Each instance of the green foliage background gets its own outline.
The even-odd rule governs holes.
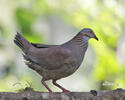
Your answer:
[[[49,23],[49,19],[53,16],[59,17],[66,25],[72,27],[78,31],[84,27],[88,27],[94,30],[99,39],[99,42],[92,40],[89,41],[90,45],[90,48],[94,54],[94,59],[90,59],[93,63],[91,72],[83,70],[87,73],[86,76],[88,81],[84,81],[83,85],[87,85],[88,83],[92,83],[91,84],[88,89],[106,89],[125,88],[125,65],[124,60],[122,63],[118,58],[118,50],[119,44],[118,46],[119,41],[122,36],[124,27],[124,18],[123,7],[125,3],[120,0],[90,0],[92,1],[86,0],[17,0],[1,0],[0,3],[0,60],[0,91],[15,91],[21,88],[25,88],[28,80],[32,83],[32,87],[36,90],[45,91],[41,85],[40,81],[41,77],[34,72],[27,68],[23,63],[19,49],[14,45],[13,40],[16,31],[21,32],[29,41],[36,42],[47,43],[43,34],[47,34],[43,32],[36,31],[34,27],[35,22],[39,19],[43,20],[47,20]],[[57,90],[53,86],[49,85],[54,89]],[[125,54],[125,49],[123,49],[123,53]],[[82,71],[77,73],[83,73]],[[83,87],[82,90],[86,90]],[[83,81],[81,81],[81,85],[82,83]],[[52,29],[55,30],[57,29]],[[87,62],[86,65],[87,67]]]

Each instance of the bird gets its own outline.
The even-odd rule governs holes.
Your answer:
[[[35,43],[30,42],[22,36],[18,31],[16,35],[15,34],[14,42],[18,47],[22,49],[23,53],[23,56],[25,60],[25,64],[30,68],[35,71],[40,75],[42,76],[41,82],[50,93],[54,93],[53,92],[48,86],[46,83],[46,81],[51,80],[53,84],[62,90],[62,92],[71,92],[57,83],[57,80],[67,77],[74,73],[80,66],[84,58],[86,51],[88,47],[88,40],[92,38],[98,40],[98,39],[93,30],[89,28],[83,28],[81,31],[76,34],[73,38],[66,42],[62,44],[58,45],[51,45],[47,44]]]

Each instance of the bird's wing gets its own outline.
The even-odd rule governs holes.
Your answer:
[[[54,48],[48,49],[44,54],[43,56],[44,60],[46,63],[44,63],[46,65],[42,65],[43,63],[42,64],[41,62],[42,67],[48,68],[46,69],[51,70],[57,69],[65,65],[72,64],[74,59],[73,60],[73,55],[71,51],[68,49],[60,47],[56,47]]]
[[[31,53],[30,57],[29,55],[30,60],[32,57],[36,63],[43,68],[49,70],[54,70],[60,68],[65,65],[74,64],[75,60],[73,56],[72,51],[68,49],[60,47],[61,46],[55,46],[57,47],[47,48],[42,49],[44,48],[36,48],[38,49],[37,54],[36,51],[32,51],[35,52],[35,53]]]
[[[55,46],[58,46],[56,45],[50,45],[37,43],[31,43],[34,47],[39,48],[47,48]]]

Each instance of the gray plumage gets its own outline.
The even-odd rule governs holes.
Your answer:
[[[50,80],[57,80],[68,76],[74,73],[79,67],[82,62],[86,51],[88,46],[88,39],[90,38],[94,38],[98,40],[94,33],[91,29],[87,28],[86,28],[82,30],[74,37],[74,38],[67,42],[63,44],[59,45],[51,45],[32,43],[28,42],[21,34],[17,33],[17,36],[16,34],[14,42],[21,48],[24,53],[24,58],[26,61],[26,65],[30,68],[34,70],[42,76],[44,78],[42,79],[43,81]]]

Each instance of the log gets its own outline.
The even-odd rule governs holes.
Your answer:
[[[125,89],[108,90],[98,91],[92,90],[89,92],[72,92],[68,93],[56,92],[52,93],[44,92],[33,91],[29,89],[30,90],[26,89],[28,90],[19,93],[9,92],[0,92],[0,100],[125,100]]]

